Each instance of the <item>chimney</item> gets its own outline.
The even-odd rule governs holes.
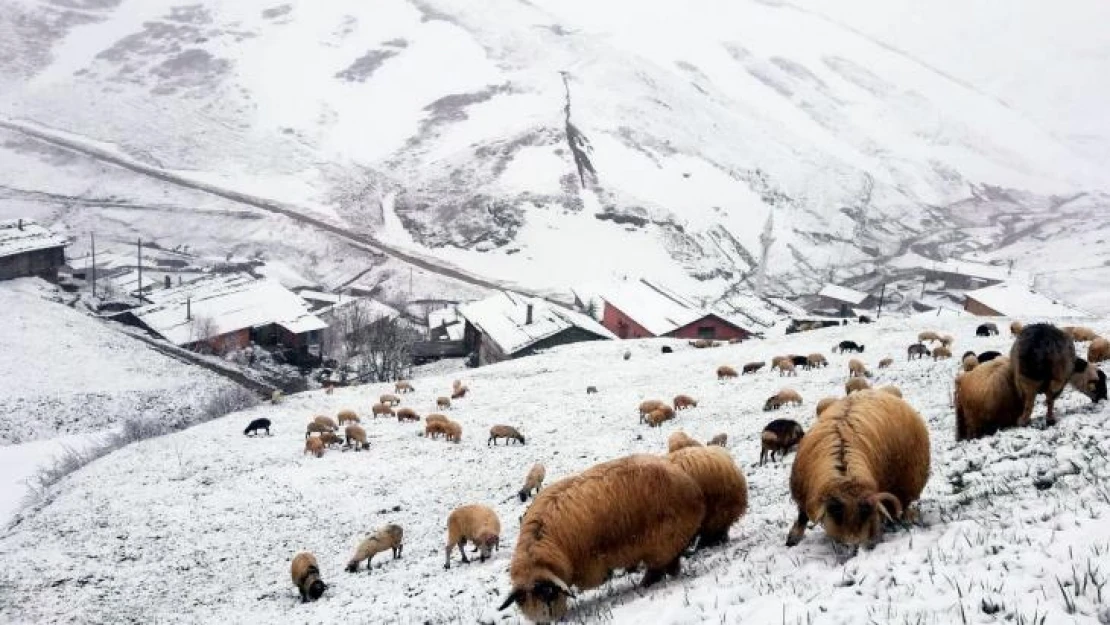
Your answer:
[[[525,324],[527,325],[532,323],[533,319],[533,304],[529,303],[526,309],[526,317]]]
[[[171,278],[169,275],[165,275],[164,278],[164,288],[168,289],[172,287],[172,283]]]
[[[22,231],[24,228],[23,223],[23,219],[21,218],[19,218],[17,226],[20,231]]]

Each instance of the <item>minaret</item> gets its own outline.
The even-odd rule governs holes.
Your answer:
[[[760,237],[760,241],[762,248],[761,259],[756,278],[756,295],[762,297],[764,292],[766,273],[770,249],[774,241],[773,232],[773,207],[765,223],[763,231]]]

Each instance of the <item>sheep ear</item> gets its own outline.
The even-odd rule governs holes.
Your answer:
[[[522,590],[518,589],[514,589],[509,595],[503,603],[499,606],[498,610],[502,611],[509,607],[514,603],[518,602],[521,598],[523,594]]]

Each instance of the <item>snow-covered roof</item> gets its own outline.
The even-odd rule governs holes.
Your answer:
[[[856,290],[841,286],[832,284],[826,284],[817,295],[854,305],[860,305],[868,296],[868,294]]]
[[[1078,317],[1089,316],[1086,312],[1032,290],[1024,286],[1006,283],[996,285],[968,292],[965,297],[975,300],[1003,316],[1013,316],[1047,318]]]
[[[337,303],[341,300],[341,296],[338,294],[319,291],[308,289],[302,289],[295,292],[303,299],[315,302],[320,302],[328,304],[333,304]]]
[[[1028,273],[1020,271],[1011,271],[1008,267],[955,259],[951,260],[930,262],[924,269],[936,272],[942,272],[1001,282],[1021,282],[1028,283],[1030,278]]]
[[[784,314],[778,306],[771,303],[766,299],[758,297],[752,293],[743,292],[741,293],[733,293],[723,300],[715,304],[711,312],[739,327],[751,326],[755,325],[768,327],[773,325],[784,318]]]
[[[60,247],[67,245],[67,239],[32,221],[24,219],[0,220],[0,258],[38,250]]]
[[[577,327],[606,339],[616,338],[609,330],[590,317],[549,303],[540,299],[501,292],[493,296],[463,306],[458,310],[462,316],[501,348],[505,354],[513,354],[569,328]],[[532,323],[526,323],[528,304],[532,305]]]
[[[184,345],[241,329],[276,324],[296,334],[327,328],[327,324],[309,312],[305,301],[276,282],[268,279],[256,279],[246,274],[213,274],[173,288],[155,291],[145,295],[152,303],[131,311],[143,324],[176,345]],[[197,319],[211,321],[211,325],[196,323]],[[187,318],[187,307],[191,310],[191,320]],[[196,336],[201,331],[208,336]]]
[[[447,340],[456,341],[463,340],[464,336],[465,325],[464,321],[457,308],[452,306],[435,310],[429,313],[428,318],[428,325],[429,329],[433,330],[442,328],[447,336]]]
[[[712,313],[699,307],[696,303],[663,287],[641,280],[628,282],[601,295],[602,299],[628,316],[656,336],[662,336],[688,325]]]

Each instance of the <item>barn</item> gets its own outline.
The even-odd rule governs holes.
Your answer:
[[[873,308],[875,304],[874,299],[869,294],[846,287],[828,283],[818,292],[815,302],[812,307],[813,312],[828,312],[839,317],[851,317],[856,316],[858,310]]]
[[[604,305],[602,325],[621,339],[664,337],[690,339],[713,339],[718,340],[745,339],[752,335],[750,331],[719,314],[703,309],[693,302],[662,286],[643,280],[624,284],[601,295]]]
[[[978,316],[990,316],[1013,317],[1027,319],[1049,319],[1090,316],[1085,312],[1021,285],[1009,283],[1003,283],[966,293],[965,298],[964,310]]]
[[[528,355],[550,347],[585,341],[614,339],[614,335],[590,317],[538,299],[500,291],[494,296],[460,307],[458,313],[465,321],[463,340],[468,350],[476,355],[476,364],[480,366]]]
[[[65,264],[64,248],[67,244],[66,239],[52,232],[48,229],[32,221],[24,219],[0,220],[0,280],[37,276],[53,282],[57,281],[59,268]]]

